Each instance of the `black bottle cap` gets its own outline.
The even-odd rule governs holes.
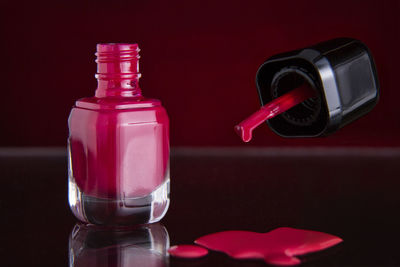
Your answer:
[[[279,135],[285,137],[314,137],[328,135],[370,111],[377,103],[379,96],[379,84],[375,65],[371,54],[367,46],[358,40],[347,38],[340,38],[328,41],[306,48],[273,56],[261,65],[256,76],[256,82],[262,106],[263,105],[297,87],[306,82],[317,91],[317,96],[309,99],[276,117],[267,121],[270,128]]]

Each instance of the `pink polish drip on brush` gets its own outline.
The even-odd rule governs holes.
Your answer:
[[[288,110],[310,98],[315,97],[317,92],[313,89],[309,84],[305,83],[299,87],[294,89],[287,93],[275,99],[263,106],[257,111],[237,125],[234,128],[237,133],[242,139],[245,142],[249,142],[252,138],[252,134],[253,130],[265,121],[274,117]]]

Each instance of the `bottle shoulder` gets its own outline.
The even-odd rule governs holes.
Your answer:
[[[88,97],[77,100],[74,107],[92,110],[102,110],[135,109],[150,108],[157,107],[161,107],[161,101],[157,99],[153,99],[141,97],[106,97],[102,98],[94,97]]]
[[[131,99],[124,97],[125,99],[88,97],[77,100],[69,115],[69,124],[73,129],[78,128],[92,127],[94,125],[101,125],[109,127],[112,125],[120,127],[129,125],[154,122],[157,123],[168,124],[169,122],[168,115],[164,107],[161,106],[161,102],[157,99],[133,98]]]

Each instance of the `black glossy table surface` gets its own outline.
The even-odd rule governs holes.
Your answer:
[[[64,149],[20,149],[2,148],[0,152],[0,167],[2,177],[1,196],[1,221],[2,227],[1,266],[211,266],[266,266],[265,262],[253,260],[234,260],[222,253],[212,252],[204,258],[195,260],[185,260],[168,257],[164,252],[168,245],[189,244],[202,235],[225,230],[245,230],[264,232],[283,226],[321,231],[336,235],[344,239],[343,243],[326,251],[301,257],[305,266],[400,265],[399,249],[400,237],[400,193],[400,149],[388,148],[374,149],[338,148],[290,149],[286,148],[258,149],[233,148],[225,149],[174,149],[171,156],[171,203],[168,213],[159,224],[131,229],[115,234],[103,229],[100,234],[84,232],[80,242],[69,241],[71,235],[76,236],[79,226],[69,210],[67,199],[67,161]]]

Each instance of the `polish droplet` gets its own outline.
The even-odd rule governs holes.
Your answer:
[[[175,245],[177,246],[172,246],[168,251],[169,254],[175,257],[186,258],[199,258],[204,256],[208,254],[208,250],[202,247],[195,245]]]
[[[235,128],[236,133],[239,135],[244,142],[249,142],[252,138],[252,129],[249,129],[239,125],[236,125]]]

